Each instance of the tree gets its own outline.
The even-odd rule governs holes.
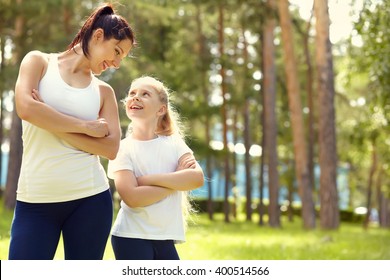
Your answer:
[[[331,45],[329,37],[329,25],[328,0],[314,0],[314,8],[316,20],[316,56],[318,87],[319,115],[319,155],[320,177],[320,224],[323,229],[335,229],[339,227],[339,217],[338,194],[336,178],[337,174],[337,156],[335,126],[335,117],[334,98],[335,94],[334,83],[333,62],[331,50]]]
[[[298,183],[300,196],[302,203],[302,216],[304,227],[310,229],[315,227],[315,216],[313,199],[312,194],[312,186],[310,185],[310,181],[307,151],[307,146],[305,138],[305,133],[299,86],[299,82],[296,59],[295,57],[293,41],[292,26],[288,8],[288,0],[279,0],[279,11],[282,34],[285,64],[285,74],[287,79],[288,97],[293,136],[296,177]]]
[[[218,7],[219,20],[218,21],[218,33],[219,51],[221,67],[220,66],[221,86],[222,104],[221,109],[223,132],[224,154],[224,172],[225,176],[224,201],[224,208],[225,222],[230,222],[229,215],[229,203],[228,199],[230,188],[230,169],[228,143],[227,135],[228,131],[227,120],[227,109],[226,92],[225,69],[225,65],[224,58],[225,60],[224,49],[224,10],[222,1],[220,1]]]
[[[208,103],[209,95],[207,83],[207,73],[208,69],[207,58],[207,54],[206,39],[202,31],[201,8],[200,4],[196,1],[196,19],[197,35],[198,41],[196,49],[199,57],[198,64],[199,72],[200,76],[200,80],[201,94],[202,92],[204,106],[207,107]],[[210,180],[207,180],[208,198],[207,209],[210,220],[213,220],[214,208],[213,204],[212,189],[212,185]],[[210,127],[210,119],[207,114],[204,121],[205,141],[207,144],[211,142]],[[211,157],[209,152],[205,155],[206,167],[205,173],[208,179],[212,177],[211,162]]]
[[[7,209],[14,209],[16,202],[16,192],[18,180],[20,172],[21,163],[22,157],[22,141],[21,137],[22,133],[22,127],[21,120],[18,116],[15,108],[12,115],[12,121],[10,137],[10,144],[9,161],[7,178],[5,191],[4,198],[4,204]],[[19,14],[15,19],[15,41],[16,49],[13,55],[14,60],[16,65],[19,65],[25,53],[26,42],[23,40],[25,36],[25,18],[23,14]],[[17,0],[17,5],[19,9],[23,5],[22,0]]]
[[[263,129],[266,131],[265,136],[265,144],[266,148],[265,155],[267,159],[268,167],[268,176],[269,180],[268,184],[269,188],[269,225],[272,227],[280,227],[280,216],[278,198],[279,200],[279,180],[277,166],[278,168],[277,141],[277,123],[275,110],[276,102],[276,89],[275,56],[274,35],[274,30],[276,26],[276,21],[275,17],[276,7],[274,0],[267,0],[268,16],[265,22],[263,33],[263,42],[264,88],[263,92],[264,96],[265,125]]]

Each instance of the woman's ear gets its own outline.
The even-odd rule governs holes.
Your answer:
[[[98,42],[100,40],[104,40],[104,32],[102,28],[100,28],[96,29],[93,33],[93,34],[92,38]]]

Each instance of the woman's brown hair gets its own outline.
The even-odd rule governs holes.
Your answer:
[[[135,45],[135,35],[132,29],[126,20],[121,16],[116,14],[111,4],[105,4],[94,11],[88,18],[73,40],[70,44],[67,49],[70,50],[74,48],[77,44],[81,43],[82,48],[84,55],[88,57],[89,53],[88,43],[92,36],[94,30],[101,28],[104,32],[104,39],[109,40],[113,38],[120,41],[126,39],[131,40],[132,44]]]

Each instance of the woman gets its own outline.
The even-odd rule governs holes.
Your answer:
[[[61,236],[64,242],[65,259],[102,259],[112,223],[112,201],[106,174],[99,160],[99,156],[111,159],[115,158],[119,147],[120,129],[116,99],[113,89],[106,83],[94,77],[109,68],[118,68],[122,59],[126,57],[135,43],[134,33],[125,19],[115,13],[111,5],[103,5],[90,15],[66,51],[52,54],[33,51],[26,55],[21,64],[15,91],[16,110],[22,120],[23,132],[23,157],[17,192],[17,199],[11,233],[9,259],[53,259]]]
[[[178,125],[177,114],[171,109],[168,90],[161,82],[151,77],[146,76],[133,80],[125,103],[127,116],[131,119],[131,127],[129,135],[121,141],[120,147],[117,158],[109,162],[108,176],[115,180],[115,186],[122,199],[121,208],[113,227],[111,240],[116,259],[161,260],[178,260],[179,257],[175,247],[175,243],[185,242],[185,218],[188,211],[187,191],[203,186],[204,181],[202,169],[196,161],[192,151],[186,144]]]

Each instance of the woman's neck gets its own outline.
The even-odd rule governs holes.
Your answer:
[[[64,61],[68,64],[68,68],[71,73],[83,73],[87,75],[91,75],[90,63],[83,53],[83,51],[80,44],[77,44],[73,49],[63,52],[59,55],[59,60],[63,60]]]

